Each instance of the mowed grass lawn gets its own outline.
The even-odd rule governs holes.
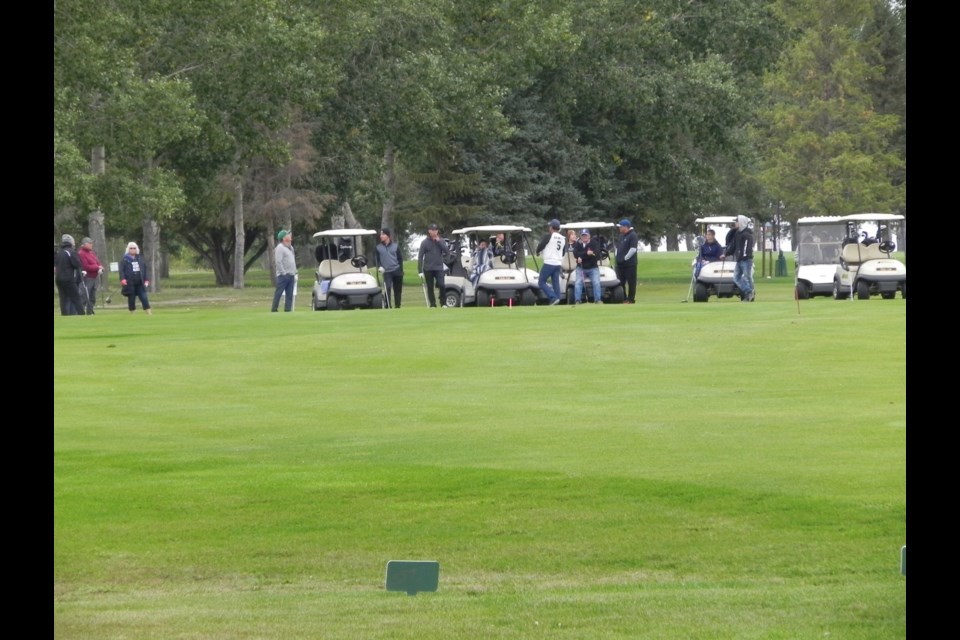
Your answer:
[[[138,639],[439,638],[903,638],[906,634],[906,578],[900,574],[900,547],[906,543],[906,300],[794,301],[791,277],[759,278],[757,303],[722,300],[685,304],[691,254],[641,254],[638,305],[425,309],[414,269],[407,268],[406,302],[401,310],[309,311],[310,269],[303,269],[297,312],[270,314],[267,278],[242,291],[198,288],[195,276],[173,276],[153,298],[155,313],[129,315],[118,296],[94,317],[54,317],[54,629],[56,638]],[[440,563],[439,591],[411,596],[383,588],[388,560],[434,560]]]

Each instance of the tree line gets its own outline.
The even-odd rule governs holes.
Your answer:
[[[56,0],[54,9],[54,236],[84,228],[99,248],[113,235],[139,240],[152,273],[161,274],[161,256],[187,249],[214,272],[217,284],[243,288],[245,271],[272,250],[279,228],[307,235],[322,228],[390,226],[400,238],[435,222],[448,231],[468,224],[509,223],[541,228],[547,219],[632,220],[643,242],[675,249],[698,215],[746,214],[762,222],[789,222],[800,216],[875,211],[905,212],[905,1],[871,0],[542,0],[534,2],[495,0]]]

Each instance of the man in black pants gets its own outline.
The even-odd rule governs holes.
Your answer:
[[[629,219],[623,219],[617,224],[620,235],[617,247],[616,264],[616,275],[624,287],[625,293],[624,304],[635,304],[637,282],[638,246],[638,237]]]
[[[79,289],[82,284],[83,271],[80,260],[74,248],[75,241],[71,235],[63,234],[60,249],[56,254],[54,266],[55,272],[55,280],[58,293],[61,315],[84,315],[85,306],[81,300]]]
[[[437,224],[431,224],[428,228],[428,237],[423,240],[420,246],[418,257],[418,275],[425,284],[428,299],[429,307],[437,307],[434,287],[438,288],[442,299],[444,292],[444,260],[449,252],[446,241],[439,237],[439,233]]]

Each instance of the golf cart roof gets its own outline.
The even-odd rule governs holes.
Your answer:
[[[363,229],[343,228],[345,229],[334,229],[322,231],[313,234],[312,238],[332,238],[358,236],[379,235],[378,231]]]
[[[615,227],[616,225],[611,222],[607,222],[587,221],[585,222],[573,222],[562,224],[560,228],[561,230],[574,229],[602,229]]]
[[[854,214],[840,217],[840,220],[847,221],[874,222],[904,220],[904,216],[899,214],[879,213],[864,213],[860,214]]]
[[[505,225],[480,225],[482,226],[465,227],[460,229],[456,229],[451,233],[456,234],[482,233],[519,232],[530,233],[531,229],[521,226]]]
[[[841,216],[811,216],[809,217],[804,217],[798,218],[797,223],[799,225],[828,224],[844,222],[845,218]]]
[[[727,216],[710,216],[698,218],[695,221],[696,224],[723,224],[728,225],[733,224],[736,220],[736,216],[731,215]]]

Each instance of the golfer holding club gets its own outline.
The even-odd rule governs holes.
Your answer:
[[[86,307],[85,311],[87,315],[94,315],[94,308],[96,304],[96,297],[100,276],[103,272],[103,267],[93,249],[93,240],[88,237],[84,237],[81,241],[80,249],[77,251],[84,273],[83,286],[85,291],[85,295],[83,301]]]
[[[424,284],[425,293],[427,298],[427,306],[431,308],[437,307],[434,287],[439,288],[441,299],[444,295],[444,262],[449,253],[449,248],[445,240],[439,237],[438,225],[430,224],[428,228],[428,235],[421,243],[418,255],[418,276]]]
[[[725,255],[733,257],[736,261],[733,277],[734,282],[740,291],[741,297],[741,302],[753,302],[755,298],[755,290],[753,276],[754,267],[753,260],[753,250],[754,240],[751,220],[746,216],[738,215],[731,230],[727,233]]]
[[[376,259],[379,271],[383,278],[385,298],[387,308],[400,308],[403,280],[403,258],[400,245],[392,241],[392,235],[390,229],[382,227],[380,235],[381,242],[376,246]]]

